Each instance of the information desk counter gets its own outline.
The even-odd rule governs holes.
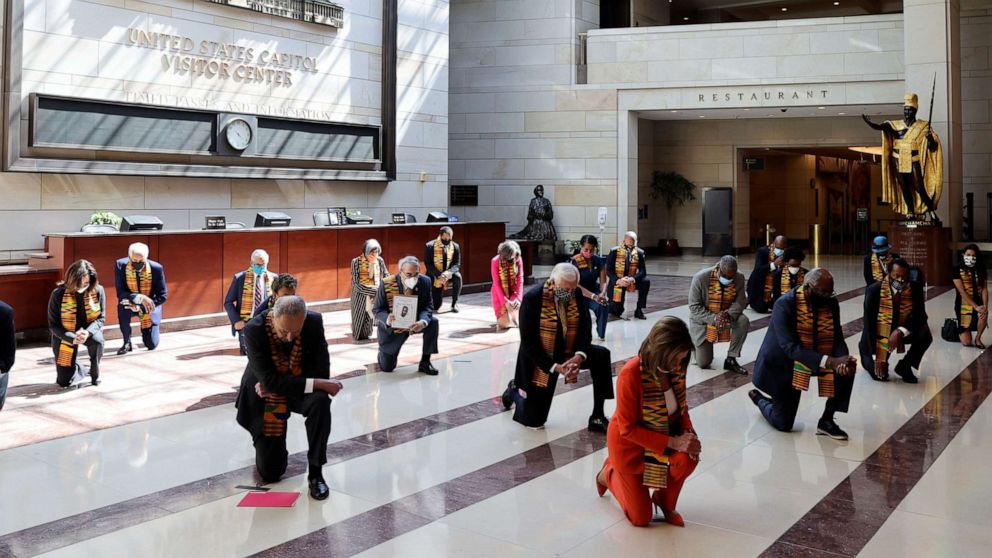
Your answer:
[[[117,324],[117,304],[113,276],[115,260],[127,256],[128,245],[141,241],[150,247],[150,258],[164,265],[168,288],[168,300],[164,307],[164,318],[175,318],[222,312],[224,297],[234,274],[247,269],[252,251],[259,248],[270,253],[270,271],[292,273],[299,281],[298,293],[311,302],[348,298],[351,290],[351,260],[360,255],[365,239],[376,238],[383,247],[383,256],[391,272],[395,272],[398,260],[408,254],[423,259],[427,242],[437,237],[439,228],[447,223],[357,225],[336,227],[301,227],[176,231],[134,231],[111,234],[68,233],[45,235],[45,246],[53,261],[54,272],[9,276],[0,282],[0,297],[15,307],[18,330],[45,326],[44,317],[49,294],[66,269],[77,259],[87,259],[95,265],[101,283],[107,291],[107,325]],[[490,282],[490,261],[505,238],[505,224],[501,222],[448,223],[454,231],[454,240],[461,246],[461,272],[466,285]],[[530,276],[530,262],[525,260],[525,275]]]

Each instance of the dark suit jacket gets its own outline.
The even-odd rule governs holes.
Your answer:
[[[418,303],[417,307],[418,317],[418,321],[423,321],[429,323],[433,314],[433,309],[431,293],[431,287],[432,283],[431,279],[424,275],[419,275],[417,286],[413,289],[414,295],[418,296]],[[386,325],[388,316],[391,313],[385,291],[384,281],[379,287],[373,309],[377,322],[390,330],[392,329]],[[401,284],[401,289],[405,288]]]
[[[815,351],[801,347],[797,331],[796,308],[796,291],[792,290],[778,299],[773,309],[769,328],[759,351],[754,371],[753,384],[773,398],[781,398],[790,390],[794,390],[792,383],[793,364],[795,360],[801,361],[817,375],[823,355]],[[834,318],[834,344],[830,356],[836,357],[849,355],[849,351],[845,342],[840,320],[839,303],[833,298],[830,303]]]
[[[608,287],[607,296],[611,296],[616,283],[619,278],[616,273],[616,263],[618,247],[614,247],[610,252],[606,259],[607,259],[606,265],[608,281]],[[635,247],[639,259],[638,264],[638,269],[634,277],[635,281],[639,282],[647,275],[645,253],[640,247]]]
[[[781,294],[782,280],[783,273],[788,273],[788,267],[784,266],[777,269],[773,274],[773,285],[772,300],[766,305],[768,309],[769,312],[774,305],[774,303],[783,295]],[[803,274],[808,273],[809,269],[801,268]],[[799,285],[793,283],[792,289]],[[763,295],[760,300],[763,302]],[[756,308],[756,310],[761,311]]]
[[[234,324],[241,320],[240,314],[243,289],[246,275],[246,271],[241,271],[234,275],[233,279],[225,298],[224,307],[232,327],[232,334],[235,330],[233,328]],[[275,279],[277,275],[268,271],[270,283]]]
[[[864,326],[860,343],[870,350],[869,354],[874,354],[877,340],[877,329],[881,295],[882,282],[877,282],[867,286],[864,303]],[[929,331],[928,320],[925,307],[926,300],[923,286],[915,282],[909,282],[909,291],[904,290],[902,296],[911,296],[913,301],[913,308],[907,321],[895,315],[899,308],[894,308],[894,320],[899,320],[911,335],[905,340],[910,343],[913,334],[925,330]],[[894,324],[893,329],[897,328]]]
[[[749,305],[757,311],[762,312],[767,312],[771,305],[766,305],[763,300],[764,287],[767,275],[771,272],[770,262],[768,261],[769,255],[769,249],[766,245],[757,250],[754,269],[748,277],[746,289]]]
[[[162,316],[162,310],[161,305],[167,301],[167,287],[165,278],[164,269],[158,262],[147,260],[151,267],[152,285],[150,297],[155,304],[155,308],[151,315],[153,324],[160,324]],[[137,294],[132,292],[127,285],[125,271],[130,262],[130,258],[121,258],[116,261],[115,268],[115,287],[118,303],[123,300],[134,302]]]
[[[13,366],[15,361],[16,343],[15,335],[14,314],[13,308],[0,300],[0,373],[6,373],[10,371]]]
[[[875,253],[870,253],[863,258],[863,274],[865,281],[866,285],[870,285],[876,282],[872,274],[872,268],[871,261],[874,256],[875,258]],[[889,252],[893,259],[900,257],[897,253]]]
[[[271,309],[274,304],[273,300],[271,295],[266,297],[258,308],[256,308],[253,314],[253,318],[259,315],[263,312]]]
[[[53,291],[49,302],[48,321],[49,327],[53,337],[70,342],[72,342],[75,336],[75,332],[66,330],[62,324],[61,315],[61,308],[62,298],[65,291],[64,286],[58,286]],[[106,298],[104,289],[102,285],[96,286],[102,310],[101,315],[96,319],[89,323],[85,329],[90,333],[90,337],[102,344],[104,340],[102,330],[105,322],[106,310]]]
[[[565,353],[565,338],[559,325],[553,358],[548,356],[543,347],[540,334],[540,320],[543,303],[543,292],[544,286],[543,282],[527,290],[523,296],[519,313],[520,345],[518,352],[515,375],[515,384],[526,392],[537,389],[532,382],[535,365],[548,372],[554,363],[561,363],[570,358],[577,352],[586,352],[592,343],[592,333],[591,320],[586,299],[577,288],[573,295],[578,302],[579,318],[578,330],[572,353]],[[553,390],[558,378],[558,374],[553,374],[548,387]]]
[[[432,279],[436,278],[442,274],[444,270],[438,269],[434,263],[434,247],[436,239],[426,243],[423,261],[427,271],[427,275]],[[452,260],[449,264],[448,269],[452,274],[460,273],[460,266],[461,254],[460,247],[456,242],[452,241],[453,249],[453,253]]]
[[[303,398],[307,378],[329,379],[330,375],[330,364],[327,343],[321,314],[308,310],[301,334],[303,350],[302,361],[302,374],[298,376],[278,373],[271,355],[271,345],[265,325],[265,318],[269,311],[265,311],[248,322],[244,328],[245,340],[248,356],[248,363],[243,376],[236,402],[238,423],[254,435],[260,435],[263,423],[264,400],[258,396],[255,390],[255,384],[260,382],[268,391],[291,398]]]

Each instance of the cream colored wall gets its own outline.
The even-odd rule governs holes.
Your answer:
[[[987,194],[992,192],[992,0],[963,0],[961,6],[961,93],[963,140],[962,147],[964,192],[975,192],[975,237],[980,240],[987,239],[990,232],[987,226]]]
[[[121,215],[150,214],[160,217],[168,229],[201,228],[205,214],[225,214],[229,219],[252,223],[257,210],[278,210],[292,215],[295,224],[312,224],[312,211],[330,206],[344,206],[371,214],[377,222],[387,222],[393,211],[412,212],[423,219],[428,211],[447,207],[448,85],[448,2],[444,0],[403,0],[399,2],[397,180],[391,183],[375,183],[287,180],[242,180],[130,176],[0,173],[0,262],[21,259],[24,251],[42,248],[42,233],[77,231],[95,210],[111,210]],[[255,102],[302,107],[330,107],[335,119],[379,124],[381,68],[381,1],[339,0],[345,9],[344,27],[338,30],[197,0],[98,0],[31,0],[25,17],[26,39],[39,46],[25,54],[24,96],[31,91],[116,99],[127,90],[190,96],[238,94],[218,84],[195,80],[189,84],[175,83],[156,72],[157,53],[120,45],[121,30],[131,26],[151,26],[187,35],[256,41],[318,56],[318,66],[326,71],[291,88],[255,91]],[[126,67],[139,68],[130,75],[119,74]],[[425,183],[418,180],[421,171],[428,173]],[[207,87],[199,92],[186,85]]]

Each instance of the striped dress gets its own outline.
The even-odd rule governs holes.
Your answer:
[[[361,256],[352,259],[351,270],[352,285],[351,298],[352,334],[354,340],[360,340],[369,339],[374,325],[374,319],[370,309],[374,303],[378,290],[378,286],[371,286],[362,284],[360,276],[360,261],[365,258]],[[376,262],[380,269],[380,281],[389,274],[384,259],[379,257]]]

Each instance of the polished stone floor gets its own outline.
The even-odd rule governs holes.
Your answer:
[[[702,462],[685,486],[679,508],[688,526],[630,527],[612,497],[597,498],[593,479],[606,453],[604,437],[584,430],[592,399],[588,379],[559,389],[546,430],[532,431],[515,424],[497,400],[512,372],[519,340],[517,332],[495,333],[487,294],[465,296],[460,314],[441,313],[440,376],[429,378],[415,372],[419,345],[407,347],[405,365],[390,375],[374,367],[375,344],[352,345],[345,311],[325,315],[333,372],[347,387],[333,402],[333,430],[325,474],[333,493],[326,502],[306,498],[306,440],[301,418],[293,417],[289,427],[290,471],[274,488],[305,493],[292,509],[236,508],[245,491],[235,486],[255,483],[251,439],[234,421],[233,392],[245,364],[227,327],[165,334],[160,350],[106,357],[102,385],[69,392],[55,390],[50,349],[38,347],[20,350],[6,407],[0,414],[0,556],[373,556],[939,556],[987,556],[992,543],[992,481],[984,474],[992,457],[992,369],[989,354],[939,340],[938,329],[952,309],[953,292],[930,287],[928,311],[936,340],[924,361],[920,384],[878,383],[859,372],[850,412],[836,417],[852,438],[840,443],[813,435],[824,400],[805,394],[794,433],[779,433],[768,426],[748,399],[749,379],[718,370],[689,369],[690,405],[703,445]],[[669,313],[687,319],[688,275],[712,262],[704,258],[654,259],[649,321],[611,321],[605,342],[617,367],[634,354],[654,319]],[[819,263],[834,271],[849,348],[856,355],[862,308],[860,258],[823,258]],[[748,311],[753,323],[741,361],[751,363],[765,333],[768,319]],[[721,363],[727,345],[717,346],[715,362]]]

